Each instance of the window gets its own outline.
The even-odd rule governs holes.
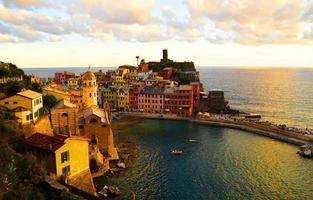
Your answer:
[[[14,103],[13,101],[13,104],[17,104],[19,103],[15,101]]]
[[[70,157],[69,156],[69,151],[64,151],[66,152],[62,152],[61,155],[61,163],[63,163],[67,161],[69,161]]]
[[[6,105],[10,103],[9,102],[5,102]]]
[[[62,113],[62,115],[60,116],[64,117],[68,117],[68,114],[66,113]]]
[[[91,118],[89,122],[91,124],[96,124],[97,123],[97,119],[93,118]]]
[[[62,168],[62,173],[64,176],[68,176],[70,173],[70,166],[69,165],[67,166]]]

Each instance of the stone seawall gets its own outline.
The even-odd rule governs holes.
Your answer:
[[[309,142],[299,139],[280,134],[269,131],[262,130],[252,127],[250,127],[247,125],[236,124],[228,122],[220,122],[208,120],[204,120],[188,118],[184,118],[169,114],[156,114],[140,113],[124,112],[121,114],[128,116],[138,117],[150,119],[172,120],[176,120],[187,121],[194,123],[202,124],[207,125],[223,127],[229,128],[246,131],[249,132],[261,135],[292,144],[300,146],[307,143]]]

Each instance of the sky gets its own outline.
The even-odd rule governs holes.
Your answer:
[[[169,49],[169,58],[178,61],[194,61],[196,66],[278,67],[313,67],[313,0],[167,0],[24,0],[0,0],[0,61],[15,63],[21,67],[61,67],[96,66],[116,66],[124,64],[136,64],[135,56],[139,56],[147,61],[159,61],[162,49]]]

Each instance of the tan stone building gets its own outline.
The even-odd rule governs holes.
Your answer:
[[[51,122],[53,129],[54,133],[60,134],[71,135],[79,135],[79,131],[78,124],[79,124],[78,119],[79,118],[78,109],[75,104],[73,104],[66,100],[62,100],[52,109],[51,110]]]

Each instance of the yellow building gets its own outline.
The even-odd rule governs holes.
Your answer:
[[[103,91],[102,95],[104,103],[106,101],[108,102],[110,107],[113,108],[117,108],[118,104],[117,106],[117,94],[118,88],[113,86],[111,86],[107,88]]]
[[[77,136],[73,137],[69,137],[61,135],[57,135],[51,136],[43,134],[37,133],[26,139],[26,143],[31,151],[41,159],[45,160],[46,167],[51,176],[57,179],[65,178],[69,178],[89,169],[89,140],[85,138]]]
[[[83,89],[83,103],[84,107],[97,106],[97,89],[98,87],[96,81],[96,76],[89,70],[82,75]]]
[[[51,84],[49,85],[48,85],[42,89],[43,96],[44,95],[51,95],[55,96],[57,100],[61,100],[63,99],[69,101],[70,101],[70,96],[71,96],[68,91],[63,90],[55,84]]]
[[[68,86],[72,88],[78,88],[80,84],[80,79],[78,78],[69,78],[67,81]]]
[[[129,108],[129,88],[127,87],[120,87],[117,92],[117,106],[120,110],[125,111],[127,111]]]
[[[6,107],[14,112],[15,115],[17,119],[18,123],[22,124],[22,125],[31,123],[32,122],[36,122],[43,114],[43,105],[42,94],[31,90],[25,90],[14,95],[4,98],[0,100],[0,105]]]

